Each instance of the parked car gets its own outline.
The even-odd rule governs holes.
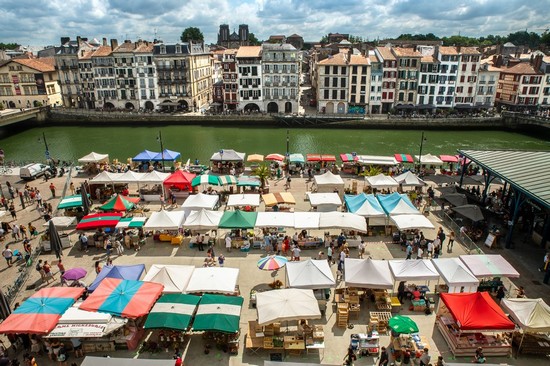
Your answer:
[[[32,180],[45,174],[45,172],[50,170],[49,166],[42,164],[37,163],[33,163],[24,166],[20,168],[20,178],[24,180]]]

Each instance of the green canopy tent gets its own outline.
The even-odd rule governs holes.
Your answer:
[[[151,310],[144,325],[144,329],[152,329],[165,328],[179,330],[187,330],[200,300],[199,296],[184,294],[165,294],[158,300]]]
[[[238,331],[239,327],[241,310],[244,299],[238,296],[227,296],[221,295],[205,294],[202,297],[196,313],[192,328],[195,331],[214,331],[230,333],[234,333]]]
[[[239,210],[233,211],[226,211],[224,212],[219,224],[219,228],[232,229],[247,229],[254,228],[255,226],[257,216],[257,212],[247,212]]]
[[[57,208],[60,209],[64,209],[71,208],[80,207],[83,205],[82,200],[82,196],[83,195],[79,194],[77,195],[73,195],[64,197],[59,203]],[[89,193],[88,196],[89,198]]]
[[[219,179],[218,176],[211,175],[207,174],[202,174],[204,175],[199,175],[192,179],[192,181],[191,185],[194,187],[202,184],[209,185],[216,185],[216,186],[220,185]]]
[[[117,229],[134,228],[142,228],[147,219],[147,217],[124,217],[126,218],[122,218],[117,224],[116,227]]]

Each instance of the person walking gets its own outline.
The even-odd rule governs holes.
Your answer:
[[[9,245],[6,245],[4,250],[2,253],[2,254],[5,259],[7,263],[8,267],[12,267],[13,252],[12,251],[9,247]]]
[[[232,239],[230,233],[228,233],[225,238],[225,245],[227,252],[231,252],[232,243]]]
[[[363,256],[365,252],[366,245],[364,241],[365,240],[361,240],[361,241],[358,247],[358,257],[359,259],[363,259]]]
[[[436,237],[433,242],[433,258],[438,258],[440,254],[441,246],[441,242],[439,236],[436,236]]]
[[[294,259],[294,261],[300,261],[300,254],[301,250],[299,246],[295,245],[292,250],[292,254]]]
[[[56,197],[56,188],[53,182],[51,182],[51,184],[49,186],[50,192],[51,190],[52,198],[54,198]]]
[[[220,255],[218,257],[218,262],[220,267],[224,267],[225,257],[224,255],[220,253]]]
[[[44,282],[45,280],[45,273],[43,267],[43,262],[40,258],[37,263],[35,267],[35,268],[39,273],[41,277],[41,281]]]
[[[123,255],[124,251],[124,248],[121,242],[117,238],[114,243],[114,247],[116,251],[118,256],[119,256]]]
[[[437,235],[440,240],[440,250],[440,252],[442,248],[444,244],[444,242],[446,238],[446,234],[444,232],[442,227],[440,227]],[[441,255],[441,251],[440,253],[439,251],[438,255]]]
[[[70,185],[69,189],[70,189],[72,195],[75,195],[75,187],[73,182],[71,182]]]
[[[63,262],[62,264],[62,259],[59,259],[57,265],[57,266],[59,270],[60,276],[64,276],[63,275],[65,272],[65,268]]]
[[[43,199],[39,190],[37,188],[36,193],[35,199],[37,204],[37,209],[42,206],[42,201]]]
[[[412,254],[413,250],[412,246],[410,242],[407,242],[406,253],[406,260],[408,260],[412,258]]]
[[[51,283],[50,282],[50,280],[55,281],[55,277],[54,277],[52,272],[51,271],[51,267],[48,262],[49,261],[44,261],[42,268],[44,272],[44,278],[47,284]]]
[[[15,206],[12,201],[9,205],[9,210],[12,217],[12,220],[16,220],[17,218],[16,210]]]
[[[15,222],[12,226],[12,234],[13,238],[17,241],[21,239],[20,234],[20,228],[18,224],[16,223]]]
[[[452,229],[449,234],[449,241],[447,245],[447,251],[450,253],[452,253],[453,246],[456,234],[455,233]]]
[[[421,356],[420,357],[420,366],[427,366],[430,364],[431,356],[430,354],[429,356],[429,350],[428,348],[424,348]]]
[[[327,258],[329,265],[329,266],[333,264],[333,257],[334,245],[331,243],[328,248],[327,251]]]

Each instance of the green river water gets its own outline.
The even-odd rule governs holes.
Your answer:
[[[67,126],[43,127],[26,129],[6,128],[0,131],[0,148],[4,150],[7,161],[44,161],[44,145],[41,134],[44,133],[52,157],[62,160],[75,160],[92,151],[110,154],[111,159],[116,158],[122,161],[134,156],[143,150],[160,151],[160,145],[156,138],[161,130],[164,148],[181,152],[183,161],[198,158],[203,163],[207,161],[213,153],[223,149],[232,149],[250,154],[286,153],[286,143],[287,129],[268,127],[208,127],[196,125],[191,126],[133,127],[81,127]],[[421,131],[417,130],[311,129],[293,128],[289,130],[289,144],[291,153],[312,153],[335,154],[356,152],[357,154],[376,155],[391,155],[395,153],[419,154]],[[548,140],[518,133],[499,131],[490,131],[446,130],[444,131],[426,131],[423,154],[455,154],[457,148],[485,149],[511,149],[550,150],[550,144]]]

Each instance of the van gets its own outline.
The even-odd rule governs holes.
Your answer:
[[[37,163],[33,163],[24,166],[20,168],[20,178],[24,180],[32,180],[44,174],[50,168],[46,165]]]

